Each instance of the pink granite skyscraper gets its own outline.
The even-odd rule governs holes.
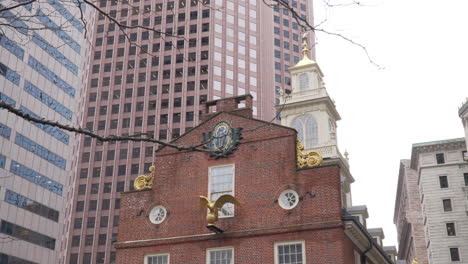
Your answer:
[[[146,0],[118,1],[101,1],[99,7],[119,21],[131,25],[142,25],[165,33],[160,33],[139,28],[126,30],[128,39],[114,23],[102,15],[97,17],[94,32],[94,47],[90,67],[85,114],[83,125],[99,134],[108,135],[136,134],[141,133],[162,140],[174,139],[199,123],[203,103],[210,100],[250,93],[253,97],[253,111],[255,117],[268,121],[274,120],[276,115],[275,105],[281,89],[290,89],[290,78],[286,68],[295,64],[301,57],[301,29],[288,9],[267,6],[261,0],[196,0],[154,1]],[[120,199],[120,192],[131,190],[136,176],[147,172],[154,158],[155,145],[136,142],[103,143],[85,137],[82,141],[74,196],[70,203],[72,213],[69,231],[69,242],[66,246],[67,256],[66,263],[115,263],[115,252],[112,243],[118,230]],[[312,1],[299,0],[288,2],[299,14],[312,21]]]

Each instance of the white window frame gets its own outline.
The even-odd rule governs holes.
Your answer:
[[[454,211],[454,206],[453,199],[450,197],[443,197],[441,198],[442,208],[441,212],[445,214],[454,212],[455,210]],[[451,210],[449,211],[445,211],[444,208],[444,200],[450,200]]]
[[[208,196],[207,196],[211,201],[211,184],[212,180],[211,179],[212,177],[211,172],[212,168],[215,168],[228,167],[232,166],[233,170],[232,183],[232,194],[235,198],[235,165],[234,163],[230,163],[228,164],[218,165],[214,166],[210,166],[208,169]],[[219,215],[219,218],[227,218],[234,217],[235,215],[235,209],[233,205],[232,210],[232,215],[227,216],[221,215]]]
[[[463,263],[462,255],[461,253],[460,246],[458,245],[456,246],[449,246],[448,249],[448,255],[450,260],[448,261],[451,263]],[[461,260],[458,261],[452,261],[451,258],[450,248],[457,248],[458,250],[459,259]]]
[[[445,237],[449,238],[454,237],[459,237],[457,225],[458,224],[454,221],[447,221],[443,222],[443,223],[445,235]],[[454,227],[454,229],[455,235],[453,236],[449,236],[448,233],[447,224],[450,224],[448,223],[453,223]]]
[[[279,246],[295,244],[301,244],[302,246],[303,263],[305,264],[306,263],[305,246],[305,241],[303,240],[294,240],[296,241],[292,241],[276,242],[274,245],[274,262],[275,264],[279,264],[279,253],[278,248]]]
[[[223,247],[211,248],[206,249],[206,263],[209,264],[210,264],[210,252],[214,251],[229,250],[227,249],[231,250],[232,254],[232,259],[231,264],[234,264],[235,262],[235,254],[234,247],[228,246],[227,247]]]
[[[159,253],[155,254],[149,254],[144,256],[144,264],[148,264],[148,258],[150,257],[167,256],[167,263],[170,264],[170,254],[168,253]]]

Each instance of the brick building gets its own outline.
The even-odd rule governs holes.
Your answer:
[[[327,158],[319,166],[298,169],[296,157],[301,151],[296,148],[296,131],[290,128],[252,119],[251,97],[249,95],[215,101],[217,113],[209,115],[203,123],[173,142],[178,145],[189,146],[199,145],[207,134],[221,122],[228,122],[234,129],[242,128],[240,143],[232,153],[225,157],[211,157],[209,153],[194,151],[179,151],[166,147],[156,151],[154,183],[152,189],[122,193],[121,215],[117,247],[117,263],[171,263],[269,263],[361,263],[361,257],[369,263],[390,263],[382,249],[370,236],[357,219],[346,213],[342,200],[342,163],[339,159]],[[220,193],[230,193],[238,199],[243,206],[230,206],[220,214],[220,219],[215,225],[225,233],[217,234],[207,229],[206,210],[199,206],[199,196],[215,197]],[[247,107],[239,109],[229,107],[244,99]],[[161,212],[151,219],[155,210]]]
[[[341,156],[336,145],[336,120],[340,119],[333,102],[328,95],[321,80],[322,74],[316,62],[308,58],[306,42],[304,45],[304,58],[291,69],[293,91],[283,102],[282,122],[291,122],[293,128],[263,121],[253,118],[253,99],[251,95],[246,95],[215,100],[205,103],[200,125],[170,143],[180,146],[201,146],[205,148],[186,151],[165,147],[156,150],[155,168],[149,176],[139,176],[135,181],[136,191],[123,193],[121,197],[121,213],[118,240],[114,245],[117,250],[117,263],[125,264],[140,263],[152,264],[183,263],[296,263],[393,263],[390,255],[395,254],[383,250],[383,229],[366,229],[367,210],[365,206],[352,206],[350,185],[354,180],[350,173],[347,160]],[[229,199],[229,203],[212,208],[210,203],[200,196],[207,196],[211,202]]]

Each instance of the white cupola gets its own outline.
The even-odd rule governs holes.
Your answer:
[[[336,122],[341,119],[333,101],[329,96],[326,90],[323,80],[323,74],[318,64],[314,61],[308,58],[308,54],[307,41],[303,42],[303,58],[294,66],[289,68],[292,78],[292,89],[291,93],[284,96],[277,108],[281,115],[281,124],[287,126],[295,128],[298,133],[298,138],[304,145],[305,151],[310,150],[318,151],[324,158],[341,157],[337,147]]]

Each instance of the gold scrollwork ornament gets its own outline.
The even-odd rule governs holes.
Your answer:
[[[150,173],[149,175],[141,175],[136,178],[134,182],[134,186],[135,190],[138,190],[151,189],[153,185],[154,176],[155,166],[151,166],[149,169]]]
[[[303,152],[304,148],[303,144],[298,140],[297,141],[297,166],[298,168],[302,168],[315,167],[321,165],[323,159],[320,153],[319,153],[315,151],[311,151]]]

